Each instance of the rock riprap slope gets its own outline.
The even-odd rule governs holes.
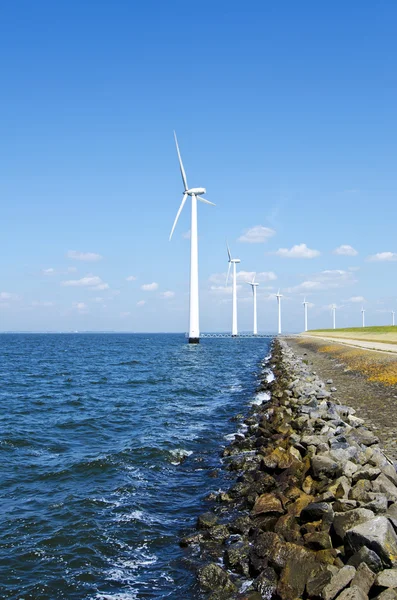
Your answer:
[[[259,391],[268,392],[270,399],[255,407],[244,423],[243,431],[224,451],[224,462],[228,469],[237,472],[237,480],[231,489],[213,494],[214,509],[200,516],[195,534],[181,541],[182,545],[199,544],[205,563],[198,572],[199,584],[212,600],[235,598],[254,600],[276,598],[291,600],[302,598],[320,598],[324,600],[365,600],[370,597],[385,600],[397,599],[397,480],[396,469],[379,448],[378,438],[368,430],[352,408],[332,401],[332,381],[322,382],[301,359],[295,356],[285,341],[275,340],[270,364],[276,379],[270,383],[264,380]]]

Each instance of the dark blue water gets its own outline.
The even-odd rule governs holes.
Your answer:
[[[73,335],[3,334],[0,338],[0,598],[53,600],[60,598],[75,599],[198,598],[189,552],[178,547],[178,539],[193,526],[198,513],[206,509],[203,499],[207,493],[221,486],[222,480],[208,477],[209,469],[220,466],[219,452],[226,441],[224,436],[236,430],[236,423],[229,421],[232,416],[247,409],[253,398],[260,362],[268,352],[269,342],[263,339],[241,340],[230,339],[206,340],[198,346],[189,346],[181,335],[77,334]]]

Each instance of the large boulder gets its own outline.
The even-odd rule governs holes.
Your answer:
[[[365,595],[368,595],[371,588],[375,580],[376,574],[368,567],[366,563],[362,562],[359,566],[353,579],[350,586],[356,586],[360,588]]]
[[[221,591],[227,593],[232,593],[236,591],[236,588],[229,578],[228,574],[218,565],[214,563],[209,563],[200,569],[198,575],[199,584],[204,591]]]
[[[385,517],[379,516],[354,527],[346,532],[345,541],[346,550],[351,553],[357,552],[361,548],[365,546],[377,553],[386,567],[397,566],[397,536],[389,520]]]
[[[392,569],[387,569],[379,573],[376,578],[376,585],[386,588],[397,588],[397,569],[396,568]]]
[[[376,553],[365,546],[362,546],[359,551],[352,555],[349,559],[347,564],[352,566],[359,567],[360,564],[364,562],[374,573],[381,571],[383,567],[382,562],[380,558]]]
[[[279,499],[274,495],[270,493],[266,493],[258,497],[256,501],[252,510],[252,514],[255,515],[266,513],[283,513],[284,511],[281,503]]]
[[[355,509],[339,513],[335,513],[333,524],[333,528],[336,534],[340,540],[343,540],[348,530],[355,526],[374,518],[375,514],[370,510],[362,508]]]
[[[335,574],[332,577],[329,583],[325,586],[323,590],[322,595],[323,600],[333,600],[342,590],[348,586],[354,577],[356,573],[356,569],[354,567],[346,565]]]

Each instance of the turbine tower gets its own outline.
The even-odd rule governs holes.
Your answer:
[[[335,304],[334,303],[331,307],[333,318],[333,329],[336,329],[336,308],[337,308]]]
[[[248,285],[251,285],[253,294],[253,307],[254,311],[253,316],[253,335],[257,335],[257,304],[256,289],[259,284],[255,283],[255,279],[256,275],[255,273],[251,282],[248,282]]]
[[[308,331],[308,303],[305,298],[303,303],[304,309],[304,330],[305,332]]]
[[[232,337],[238,336],[237,317],[237,296],[236,273],[236,264],[240,263],[240,259],[232,259],[230,250],[227,244],[228,260],[229,264],[227,276],[226,281],[226,285],[227,285],[230,273],[231,267],[233,263],[233,289],[232,312]]]
[[[365,325],[365,310],[363,306],[361,310],[362,316],[362,326],[364,329]]]
[[[395,311],[393,310],[391,311],[392,315],[392,324],[394,327],[395,323]]]
[[[171,239],[178,220],[186,201],[187,197],[191,196],[191,233],[190,264],[190,295],[189,318],[189,343],[199,343],[200,338],[199,319],[199,300],[198,277],[198,244],[197,221],[197,200],[214,206],[213,203],[201,197],[201,195],[206,193],[206,188],[189,188],[179,149],[177,138],[174,131],[174,135],[178,157],[181,175],[184,188],[182,201],[178,210],[170,235],[169,240]]]
[[[279,289],[278,292],[276,295],[277,300],[278,304],[278,334],[281,334],[281,298],[284,296],[281,294]]]

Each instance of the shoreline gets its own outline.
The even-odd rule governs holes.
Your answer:
[[[314,598],[349,600],[364,600],[377,597],[386,600],[397,597],[393,590],[397,585],[397,500],[397,474],[394,466],[379,447],[379,440],[356,415],[354,409],[333,398],[332,381],[323,382],[304,359],[296,357],[286,340],[275,339],[270,359],[262,363],[263,371],[257,392],[258,404],[254,404],[231,443],[223,450],[224,468],[236,474],[235,483],[229,490],[210,494],[211,509],[197,519],[197,532],[181,540],[181,546],[192,546],[203,564],[197,572],[200,589],[212,600],[240,599],[244,600]],[[270,368],[276,378],[268,376]]]

